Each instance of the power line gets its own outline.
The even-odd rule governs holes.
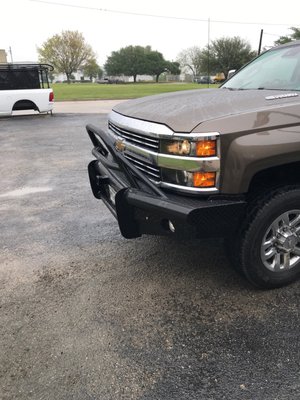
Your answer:
[[[208,23],[208,19],[191,18],[162,15],[142,13],[117,10],[101,8],[86,6],[82,6],[73,4],[69,4],[60,2],[53,2],[45,0],[28,0],[30,1],[43,4],[47,4],[55,6],[61,6],[65,7],[83,9],[110,13],[126,15],[147,17],[154,18],[168,19],[177,20],[187,21],[202,22]],[[239,21],[217,20],[210,19],[210,22],[216,23],[248,25],[285,26],[296,26],[299,24],[288,23],[290,24],[277,23],[259,22]]]

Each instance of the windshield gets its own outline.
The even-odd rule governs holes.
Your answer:
[[[293,45],[293,46],[277,48],[271,50],[263,54],[248,65],[235,75],[221,87],[234,90],[251,89],[289,90],[300,90],[300,45]]]

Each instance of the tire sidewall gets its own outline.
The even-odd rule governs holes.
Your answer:
[[[290,210],[300,209],[300,189],[282,191],[274,195],[270,200],[258,209],[254,218],[250,223],[249,229],[246,232],[241,244],[241,259],[243,272],[250,281],[257,286],[270,288],[283,286],[297,279],[300,275],[300,263],[289,270],[277,272],[270,271],[263,263],[261,259],[261,247],[263,238],[271,224],[282,214]]]

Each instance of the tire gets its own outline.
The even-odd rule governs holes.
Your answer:
[[[243,224],[237,237],[231,239],[229,251],[232,260],[237,270],[243,273],[243,274],[251,284],[259,288],[266,289],[277,288],[288,284],[296,280],[300,277],[300,187],[295,187],[286,186],[272,191],[258,198],[250,205],[246,220]]]

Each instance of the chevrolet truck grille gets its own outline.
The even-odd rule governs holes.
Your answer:
[[[155,138],[146,135],[142,135],[138,133],[124,129],[118,126],[117,126],[110,121],[109,122],[108,126],[110,130],[120,137],[124,138],[126,141],[132,144],[152,151],[157,152],[159,151],[159,140]]]

